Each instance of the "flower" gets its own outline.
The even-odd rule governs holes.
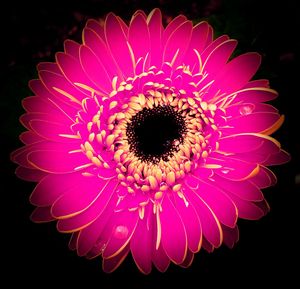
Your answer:
[[[34,222],[57,221],[58,232],[72,233],[69,247],[89,259],[102,255],[104,271],[110,272],[117,268],[130,251],[138,268],[145,274],[150,272],[153,264],[159,271],[165,271],[171,262],[187,268],[192,262],[194,254],[202,248],[210,252],[224,243],[231,248],[238,240],[237,218],[259,219],[270,210],[261,190],[276,183],[276,177],[266,166],[287,162],[290,157],[270,135],[280,127],[284,119],[273,106],[264,103],[276,98],[277,92],[269,88],[268,80],[251,80],[260,65],[261,57],[256,53],[248,53],[229,59],[238,42],[225,35],[213,40],[213,30],[206,21],[194,25],[181,14],[163,28],[161,11],[155,8],[148,16],[142,11],[135,12],[128,27],[122,19],[110,13],[103,24],[90,19],[83,31],[83,45],[67,39],[63,52],[56,53],[56,63],[42,63],[38,64],[39,78],[28,84],[35,95],[22,100],[26,113],[19,119],[27,130],[19,136],[25,145],[13,153],[12,158],[19,166],[16,173],[20,178],[38,183],[29,199],[36,208],[31,216]]]

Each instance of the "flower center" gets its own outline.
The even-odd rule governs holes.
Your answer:
[[[131,121],[127,126],[126,132],[131,151],[133,151],[138,158],[144,161],[155,163],[162,159],[162,160],[167,161],[169,156],[172,156],[174,152],[179,150],[179,146],[183,141],[183,135],[186,130],[184,118],[170,106],[159,106],[151,109],[145,108],[132,117]]]

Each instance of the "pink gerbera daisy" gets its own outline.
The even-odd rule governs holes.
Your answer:
[[[260,65],[261,57],[256,53],[248,53],[229,59],[238,42],[225,35],[213,40],[213,30],[206,21],[194,25],[182,15],[175,18],[164,29],[160,9],[154,9],[148,16],[142,11],[135,12],[128,26],[120,17],[110,13],[103,24],[90,19],[83,31],[83,45],[69,40],[65,41],[64,52],[56,53],[56,63],[42,63],[38,64],[39,78],[28,84],[35,95],[22,100],[26,113],[20,118],[27,131],[20,136],[24,146],[13,153],[12,158],[19,166],[16,172],[20,178],[38,183],[29,200],[37,207],[31,216],[34,222],[56,221],[59,232],[72,233],[70,248],[89,259],[102,255],[103,271],[110,272],[119,266],[130,251],[139,270],[148,275],[153,265],[160,271],[165,271],[171,262],[187,268],[192,262],[194,254],[202,248],[210,252],[224,243],[231,248],[238,240],[237,218],[259,219],[270,210],[261,190],[276,183],[276,178],[267,166],[286,162],[290,157],[270,135],[280,127],[284,119],[273,106],[265,103],[275,98],[278,94],[270,88],[267,80],[251,80]]]

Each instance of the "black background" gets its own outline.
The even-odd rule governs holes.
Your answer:
[[[97,0],[75,1],[20,1],[10,0],[1,11],[1,48],[1,92],[0,96],[1,154],[0,170],[1,180],[1,239],[3,243],[1,253],[2,273],[10,284],[8,288],[18,284],[32,288],[38,288],[44,284],[57,287],[82,285],[86,288],[116,288],[122,286],[126,288],[152,288],[181,287],[186,288],[201,287],[205,288],[220,284],[224,287],[272,286],[284,281],[285,287],[299,284],[296,277],[299,258],[298,215],[299,207],[296,199],[299,192],[299,182],[295,185],[295,176],[300,173],[299,166],[299,88],[299,69],[296,65],[299,49],[299,11],[296,7],[296,1],[239,1],[235,0],[177,1],[164,0],[158,1],[105,1]],[[155,270],[147,277],[138,272],[130,256],[115,273],[105,274],[101,271],[101,259],[90,261],[78,257],[67,248],[68,236],[57,233],[54,224],[37,225],[29,222],[29,215],[33,208],[28,201],[28,197],[35,184],[23,182],[14,176],[15,165],[9,161],[9,153],[21,145],[18,136],[23,129],[18,122],[18,117],[22,114],[21,99],[31,94],[27,85],[28,81],[37,76],[35,69],[36,64],[42,61],[53,61],[55,52],[63,49],[63,40],[68,38],[80,41],[81,31],[88,18],[104,18],[105,14],[112,11],[128,21],[133,12],[140,7],[148,13],[155,7],[160,7],[165,15],[164,22],[181,13],[197,22],[206,18],[214,27],[216,35],[226,33],[239,41],[238,52],[256,51],[262,54],[263,62],[257,77],[268,78],[280,95],[273,103],[286,117],[285,123],[275,135],[286,149],[292,154],[292,161],[284,166],[273,168],[278,177],[278,185],[264,191],[272,211],[260,221],[239,221],[241,237],[238,244],[232,251],[223,246],[212,254],[202,251],[196,255],[193,265],[187,270],[172,265],[164,275]]]

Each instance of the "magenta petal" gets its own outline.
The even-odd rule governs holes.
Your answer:
[[[222,243],[222,231],[221,226],[217,218],[214,213],[211,209],[201,198],[198,194],[191,190],[187,187],[182,188],[186,194],[188,198],[193,204],[199,217],[202,226],[203,236],[215,247],[219,247]]]
[[[102,193],[101,198],[97,198],[97,200],[90,206],[88,210],[83,211],[82,213],[67,219],[62,219],[57,222],[57,229],[61,232],[72,232],[80,230],[85,228],[93,222],[103,213],[106,208],[110,203],[115,205],[117,201],[117,196],[115,192],[116,188],[118,184],[118,180],[116,178],[111,180]]]
[[[79,173],[72,173],[74,174],[62,175],[56,175],[52,174],[48,175],[41,180],[37,185],[33,191],[30,197],[30,202],[37,206],[50,206],[61,196],[69,189],[73,187],[77,186],[77,184],[83,181],[84,177]]]
[[[81,101],[89,95],[84,94],[70,83],[62,76],[61,75],[46,71],[40,71],[39,76],[42,82],[49,91],[49,92],[55,96],[60,100],[70,105],[76,106],[76,104],[81,106]],[[37,89],[41,89],[43,88],[39,88]]]
[[[191,21],[187,21],[183,23],[175,30],[170,35],[168,39],[166,39],[166,43],[163,54],[163,60],[170,63],[175,67],[182,64],[182,60],[188,47],[192,32],[192,25]]]
[[[163,45],[165,45],[167,42],[171,34],[181,25],[188,20],[187,19],[184,15],[179,15],[173,19],[167,26],[163,32],[162,39],[162,40]]]
[[[200,55],[204,48],[207,40],[208,32],[208,26],[209,26],[207,22],[203,21],[194,26],[192,30],[192,35],[191,37],[189,51],[192,53],[194,49],[196,49]]]
[[[220,189],[217,184],[215,184],[212,182],[209,183],[198,178],[199,184],[199,188],[195,191],[205,202],[213,211],[220,222],[225,225],[232,228],[236,225],[238,213],[236,208],[234,204],[225,192]]]
[[[259,133],[269,129],[270,128],[280,119],[280,115],[276,113],[256,112],[258,113],[254,113],[242,116],[232,119],[228,120],[226,128],[223,129],[224,133],[229,134],[253,132],[254,133]]]
[[[31,120],[29,124],[30,124],[31,129],[44,139],[57,142],[73,142],[78,143],[78,139],[74,138],[68,138],[63,135],[73,135],[73,133],[68,125],[59,123],[57,122],[53,122],[41,120]]]
[[[151,258],[152,238],[152,219],[148,216],[149,210],[146,211],[144,219],[140,219],[135,230],[130,243],[131,252],[134,260],[140,271],[146,274],[150,274],[152,265]]]
[[[214,251],[214,247],[204,236],[203,239],[202,244],[202,248],[204,248],[208,253],[212,253]]]
[[[103,213],[99,216],[98,216],[96,220],[86,227],[81,230],[78,238],[77,247],[77,252],[80,257],[86,255],[87,257],[92,255],[92,253],[99,254],[103,252],[103,248],[107,245],[102,241],[101,241],[100,237],[107,223],[110,218],[114,213],[113,211],[114,207],[114,202],[109,202]]]
[[[162,245],[167,255],[174,263],[178,264],[182,263],[185,257],[187,249],[187,240],[186,231],[181,217],[179,213],[170,199],[168,195],[166,195],[162,203],[162,212],[160,213],[161,225],[161,239]],[[176,243],[173,241],[176,240]]]
[[[161,41],[163,28],[162,25],[162,18],[161,11],[158,9],[154,9],[149,15],[147,19],[148,26],[150,38],[151,50],[151,65],[155,66],[160,67],[162,59],[162,46]]]
[[[85,168],[81,166],[91,163],[82,152],[69,154],[69,153],[64,151],[46,150],[42,150],[40,151],[36,151],[29,153],[27,157],[30,164],[32,164],[34,167],[46,172],[51,173],[62,174],[74,172],[74,170],[80,170]]]
[[[81,177],[79,182],[74,180],[77,186],[73,186],[66,190],[62,196],[58,198],[52,206],[51,211],[52,215],[56,218],[65,218],[77,215],[88,209],[97,199],[97,198],[101,198],[101,195],[105,189],[109,181],[104,181],[96,177]]]
[[[97,90],[97,86],[90,80],[82,68],[79,59],[77,59],[70,55],[64,53],[58,52],[56,55],[56,60],[63,74],[70,82],[71,83],[75,85],[77,83],[85,84],[93,89]],[[80,88],[77,88],[85,93],[86,91]]]
[[[247,133],[242,133],[240,134],[236,134],[223,137],[219,139],[219,151],[231,153],[248,153],[257,150],[261,151],[261,150],[265,143],[268,143],[267,149],[262,151],[264,153],[273,152],[273,145],[275,150],[276,151],[280,144],[275,140],[269,137],[262,135]]]
[[[45,98],[44,98],[37,96],[31,96],[33,97],[28,97],[22,100],[22,105],[24,109],[28,112],[35,112],[52,114],[58,113],[59,115],[60,111],[54,106]]]
[[[232,180],[239,181],[245,180],[254,176],[258,172],[259,168],[260,167],[256,164],[247,162],[237,159],[233,157],[223,156],[224,155],[211,154],[211,157],[207,158],[207,160],[206,164],[209,165],[216,165],[221,167],[219,168],[214,169],[214,172],[222,177]]]
[[[126,37],[122,28],[121,23],[117,17],[111,13],[107,17],[105,23],[105,34],[107,43],[110,50],[115,60],[118,64],[122,71],[125,77],[132,76],[133,74],[133,65],[131,53],[128,46]]]
[[[154,243],[154,247],[152,251],[152,260],[155,267],[161,272],[165,272],[169,266],[170,264],[170,260],[163,248],[161,243],[158,249],[155,248],[155,241]]]
[[[106,93],[110,93],[112,89],[111,80],[106,70],[102,64],[98,59],[91,49],[84,45],[83,44],[80,48],[80,61],[81,65],[86,73],[92,81],[96,84],[98,88]]]
[[[229,248],[233,248],[236,243],[238,242],[239,238],[239,230],[237,226],[233,227],[235,228],[230,228],[226,226],[222,225],[223,232],[224,242]]]
[[[118,212],[113,215],[108,223],[104,229],[103,233],[104,237],[106,234],[109,238],[106,246],[103,252],[103,258],[112,258],[120,253],[130,241],[131,237],[135,230],[139,217],[139,215],[137,211],[132,212],[128,211],[121,211],[123,212]]]
[[[179,265],[184,268],[188,268],[192,263],[194,258],[194,253],[193,253],[189,250],[187,250],[187,253],[185,258],[183,262],[180,264]]]
[[[246,53],[235,58],[226,65],[221,73],[220,73],[216,82],[220,87],[218,88],[225,92],[229,93],[241,88],[253,77],[257,70],[260,65],[261,60],[261,56],[256,53]]]
[[[195,253],[199,251],[201,247],[202,239],[202,230],[201,223],[198,216],[192,203],[187,200],[187,203],[176,194],[174,194],[175,204],[176,208],[182,219],[186,232],[189,250]]]
[[[233,52],[237,45],[237,41],[235,40],[227,40],[218,45],[207,57],[203,65],[203,71],[211,75],[214,75],[218,73],[227,62],[232,53]]]
[[[28,145],[39,142],[43,140],[43,138],[39,136],[35,133],[31,131],[26,131],[22,133],[21,134],[19,137],[22,142],[26,145]]]
[[[37,65],[37,67],[38,71],[42,71],[44,70],[52,72],[59,74],[60,74],[60,70],[57,64],[56,63],[48,62],[42,62]]]
[[[49,222],[55,220],[51,214],[50,209],[50,207],[37,207],[32,213],[30,217],[30,219],[34,222],[38,223]]]
[[[129,246],[128,246],[124,248],[122,252],[121,252],[117,255],[113,257],[108,259],[104,258],[102,262],[102,268],[104,272],[109,273],[110,273],[117,269],[121,264],[124,260],[128,254],[130,250]]]
[[[16,170],[15,172],[18,177],[23,180],[32,182],[36,182],[40,181],[44,176],[45,178],[46,173],[42,171],[35,169],[31,169],[19,166]]]
[[[79,56],[79,54],[80,44],[79,44],[76,42],[72,40],[66,40],[64,43],[64,49],[65,53],[70,55],[76,58],[80,57]]]
[[[73,251],[76,250],[77,246],[77,242],[79,234],[79,232],[74,232],[74,234],[73,232],[69,241],[68,248],[69,246],[69,249]]]
[[[291,157],[290,154],[283,150],[278,151],[280,152],[270,155],[268,158],[263,164],[264,165],[268,165],[268,166],[272,165],[276,165],[283,164],[289,161],[290,161]]]
[[[141,14],[139,13],[134,16],[133,17],[130,23],[128,35],[128,40],[132,48],[135,58],[136,63],[137,61],[140,57],[141,57],[145,58],[146,56],[150,51],[150,37],[148,28],[145,17]],[[145,68],[148,69],[148,67]]]
[[[265,215],[264,211],[256,205],[257,204],[249,201],[246,201],[241,199],[235,195],[230,193],[228,193],[232,199],[232,200],[235,204],[238,210],[238,214],[240,218],[251,220],[255,220],[259,219]]]
[[[260,168],[258,174],[253,177],[250,181],[260,188],[265,188],[273,185],[277,183],[276,177],[272,171],[267,168],[263,166],[260,166]]]
[[[98,36],[99,37],[104,41],[105,39],[104,28],[100,23],[100,22],[93,19],[89,19],[86,24],[86,28],[87,28],[94,31]]]
[[[102,63],[110,78],[111,80],[114,76],[119,75],[117,76],[122,77],[120,70],[112,56],[108,48],[106,43],[104,41],[106,40],[101,39],[93,30],[86,28],[85,28],[83,32],[83,43],[93,51],[98,59]]]
[[[217,175],[216,174],[213,178],[216,183],[223,189],[227,192],[230,192],[234,194],[240,198],[247,201],[259,201],[263,200],[263,196],[262,193],[258,187],[251,182],[251,178],[250,181],[244,180],[246,181],[232,181],[221,177]]]
[[[247,83],[244,87],[244,88],[257,87],[264,87],[268,88],[270,87],[269,80],[265,79],[261,79],[259,80],[253,80]]]

